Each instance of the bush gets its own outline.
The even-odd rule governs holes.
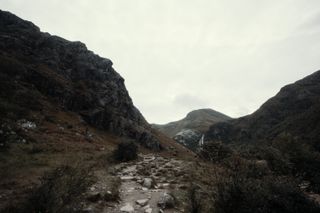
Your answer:
[[[69,212],[73,210],[77,203],[81,195],[87,188],[92,182],[92,175],[89,169],[86,169],[78,167],[62,166],[46,174],[41,178],[41,182],[40,186],[33,190],[22,211],[23,212]]]
[[[233,153],[233,150],[226,145],[220,142],[207,142],[199,152],[199,155],[203,158],[208,160],[212,162],[220,162],[226,158],[230,157]]]
[[[283,154],[280,150],[272,146],[260,143],[258,144],[246,144],[242,146],[237,147],[237,151],[243,158],[251,160],[266,160],[270,169],[271,170],[276,173],[280,175],[287,175],[291,173],[292,171],[292,164],[289,160],[287,156],[288,155]]]
[[[137,145],[132,141],[124,141],[120,143],[115,151],[114,151],[113,155],[115,160],[123,162],[127,162],[128,161],[137,159],[138,155],[137,153],[138,149]]]
[[[260,178],[252,177],[251,166],[240,166],[240,168],[226,177],[221,177],[216,186],[213,196],[215,201],[214,204],[215,212],[220,213],[254,213],[258,212],[262,213],[277,212],[281,213],[302,212],[319,212],[320,208],[303,194],[297,186],[297,183],[292,179],[285,177],[279,177],[271,175],[266,175]]]
[[[273,143],[273,146],[277,147],[281,152],[286,154],[293,165],[294,175],[298,175],[309,181],[310,181],[310,189],[318,193],[320,192],[320,153],[318,152],[311,146],[309,144],[303,143],[303,141],[298,140],[288,137],[277,138]]]
[[[204,193],[204,192],[199,186],[192,184],[189,190],[188,191],[188,197],[190,205],[189,210],[190,213],[194,213],[211,212],[213,211],[212,206],[210,206],[210,202],[207,201],[210,197],[208,194]],[[208,206],[208,202],[209,204]]]

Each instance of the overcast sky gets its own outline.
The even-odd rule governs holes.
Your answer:
[[[211,108],[233,117],[239,117],[253,112],[263,103],[278,92],[280,88],[320,69],[320,0],[0,0],[0,8],[14,13],[24,19],[32,21],[44,31],[60,36],[73,41],[80,40],[96,53],[113,61],[115,69],[125,78],[126,86],[133,101],[149,122],[156,123],[164,123],[182,118],[189,111],[200,108]]]

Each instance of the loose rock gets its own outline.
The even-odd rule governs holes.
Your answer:
[[[129,204],[127,204],[121,208],[120,207],[120,211],[125,212],[134,212],[134,209],[132,205],[128,203]]]
[[[162,208],[163,209],[169,208],[173,208],[175,204],[175,202],[173,196],[167,193],[164,193],[161,197],[159,203],[158,201],[158,206]]]
[[[148,199],[139,199],[141,200],[137,200],[136,203],[141,206],[144,206],[148,204]]]
[[[153,184],[153,180],[150,178],[145,178],[143,182],[143,186],[150,189],[151,188]]]

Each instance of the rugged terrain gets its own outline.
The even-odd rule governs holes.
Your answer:
[[[206,142],[197,155],[156,130],[152,129],[132,103],[124,84],[124,80],[112,67],[112,62],[108,59],[102,58],[90,51],[80,42],[73,42],[42,32],[31,22],[25,21],[8,12],[0,11],[0,181],[0,212],[140,212],[153,213],[157,212],[228,213],[263,213],[320,212],[319,180],[320,162],[318,141],[319,137],[319,72],[281,90],[279,94],[264,105],[255,114],[236,120],[231,120],[226,116],[211,110],[201,110],[189,113],[178,128],[193,129],[202,132],[206,131]],[[207,129],[210,124],[221,121],[227,121],[213,125]]]
[[[247,158],[263,160],[267,160],[270,167],[276,172],[280,174],[290,174],[308,182],[310,191],[320,192],[320,142],[320,71],[318,71],[292,84],[283,87],[277,95],[270,99],[260,107],[257,111],[250,115],[241,118],[219,123],[212,125],[205,135],[208,150],[220,147],[228,147],[238,151],[241,155]]]
[[[246,142],[264,140],[271,140],[282,135],[288,135],[309,144],[313,146],[319,151],[320,127],[320,70],[307,77],[303,79],[282,88],[279,93],[261,106],[257,111],[250,115],[237,119],[231,120],[228,122],[216,124],[211,126],[209,131],[207,131],[206,138],[215,140],[230,141],[242,141]]]
[[[216,123],[224,121],[230,120],[231,118],[221,113],[211,109],[198,109],[200,110],[195,110],[188,113],[185,118],[178,121],[171,122],[163,125],[155,124],[151,125],[156,129],[157,129],[166,135],[172,138],[179,143],[182,144],[192,150],[195,150],[198,146],[199,141],[204,133],[208,130],[210,126]]]
[[[59,108],[65,111],[71,111],[77,114],[87,123],[97,128],[107,130],[120,136],[126,136],[136,139],[146,146],[155,149],[160,149],[160,144],[150,131],[150,127],[141,114],[133,104],[124,85],[124,80],[112,67],[112,62],[108,59],[102,58],[87,49],[84,43],[78,42],[71,42],[59,37],[40,32],[38,27],[7,12],[0,11],[0,35],[1,103],[0,110],[2,117],[16,119],[13,114],[24,113],[31,110],[38,111],[45,110],[45,104]]]
[[[194,156],[190,152],[177,144],[164,135],[152,129],[138,110],[134,105],[124,85],[124,80],[112,67],[112,62],[93,53],[82,42],[71,42],[59,37],[41,32],[39,28],[32,23],[21,19],[8,12],[0,11],[0,177],[0,212],[7,206],[19,206],[45,178],[47,173],[65,165],[77,168],[82,168],[92,167],[96,177],[102,167],[111,167],[113,163],[108,160],[113,150],[123,141],[133,140],[139,146],[139,152],[161,151],[162,155],[169,156]]]

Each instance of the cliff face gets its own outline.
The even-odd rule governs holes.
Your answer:
[[[44,110],[44,101],[64,110],[74,112],[81,116],[83,120],[89,124],[101,129],[108,130],[120,136],[127,136],[137,140],[147,147],[159,150],[159,144],[157,140],[150,132],[150,126],[133,104],[124,84],[124,80],[112,67],[112,62],[108,59],[100,57],[86,48],[85,44],[78,42],[71,42],[56,36],[41,32],[39,28],[30,22],[23,20],[8,12],[0,11],[0,98],[1,102],[0,111],[2,119],[18,119],[18,114],[34,110],[39,111]]]

